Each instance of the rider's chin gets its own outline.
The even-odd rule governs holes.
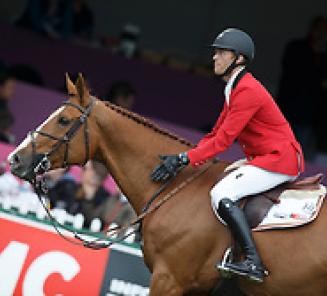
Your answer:
[[[222,73],[221,68],[219,66],[215,66],[214,71],[216,75],[221,75]]]

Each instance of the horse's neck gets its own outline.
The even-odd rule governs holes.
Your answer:
[[[106,165],[119,187],[129,200],[138,215],[151,196],[158,189],[159,185],[154,183],[150,180],[149,176],[154,167],[159,164],[158,154],[172,154],[187,150],[189,147],[181,142],[159,132],[139,122],[108,107],[99,110],[97,120],[100,132],[100,141],[99,154],[100,158]]]

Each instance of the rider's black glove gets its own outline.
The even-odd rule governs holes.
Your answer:
[[[155,181],[156,182],[165,181],[176,175],[183,168],[189,164],[189,159],[187,155],[187,153],[180,153],[182,154],[174,155],[160,155],[159,158],[163,161],[152,171],[151,176],[151,180]]]

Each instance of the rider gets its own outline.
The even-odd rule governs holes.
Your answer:
[[[239,243],[245,255],[245,260],[238,262],[222,264],[218,262],[217,269],[240,275],[261,283],[264,277],[264,268],[256,247],[249,227],[243,212],[238,206],[236,202],[244,197],[262,192],[285,182],[293,180],[304,170],[304,161],[301,147],[295,138],[291,128],[272,97],[260,82],[253,77],[246,69],[247,65],[254,59],[254,42],[248,34],[238,29],[231,28],[224,31],[217,36],[212,45],[213,49],[214,73],[220,77],[226,82],[224,107],[212,131],[201,140],[194,149],[175,155],[161,156],[162,163],[154,169],[151,175],[153,181],[163,181],[175,175],[178,171],[189,163],[195,166],[200,165],[217,154],[224,151],[237,139],[246,157],[246,162],[241,166],[226,176],[212,188],[210,193],[213,207],[216,214],[229,228],[233,236]]]

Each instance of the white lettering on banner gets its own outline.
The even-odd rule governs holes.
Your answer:
[[[145,296],[149,295],[149,288],[146,287],[121,280],[117,279],[113,279],[110,284],[110,290],[108,294],[107,292],[107,296],[123,295],[130,296]]]
[[[58,251],[52,251],[44,254],[34,260],[27,272],[25,278],[23,285],[23,295],[28,296],[45,295],[43,292],[43,286],[48,276],[53,273],[60,273],[65,281],[70,281],[78,274],[80,270],[80,266],[76,260],[71,256],[65,253]]]
[[[15,288],[22,269],[25,260],[30,246],[19,242],[13,241],[8,244],[8,245],[2,252],[0,255],[0,286],[1,296],[12,296]]]

